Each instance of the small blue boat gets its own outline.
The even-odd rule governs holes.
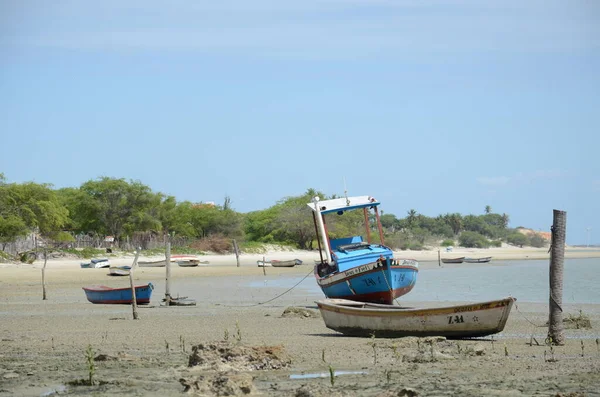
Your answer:
[[[345,299],[364,302],[392,304],[396,298],[409,293],[415,285],[418,272],[418,262],[412,259],[395,259],[391,249],[384,245],[383,232],[377,207],[381,203],[369,196],[359,196],[320,201],[317,196],[312,203],[307,204],[312,210],[322,259],[315,265],[314,272],[318,284],[326,296],[333,299]],[[347,211],[361,209],[364,213],[367,242],[363,241],[363,236],[354,236],[346,238],[330,239],[325,225],[325,214],[342,214]],[[381,244],[371,243],[369,221],[369,212],[372,208],[374,210]]]
[[[88,287],[83,287],[87,298],[91,303],[110,304],[131,304],[132,300],[132,293],[130,287],[122,288],[113,288],[106,286],[92,286]],[[141,305],[150,303],[151,294],[154,287],[150,282],[148,284],[135,287],[135,291],[136,303]]]

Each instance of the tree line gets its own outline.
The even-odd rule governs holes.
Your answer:
[[[230,197],[225,197],[222,204],[179,202],[175,197],[152,191],[150,187],[138,181],[104,177],[84,182],[81,186],[56,189],[51,185],[31,182],[9,184],[0,172],[0,243],[4,251],[6,244],[34,232],[51,241],[73,241],[75,235],[113,236],[117,244],[126,238],[140,232],[197,239],[231,240],[235,238],[242,242],[285,244],[302,249],[314,249],[317,241],[311,211],[306,204],[318,195],[322,199],[336,198],[310,188],[298,196],[283,198],[267,209],[243,213],[233,210]],[[516,245],[543,245],[546,241],[538,241],[508,227],[509,219],[508,214],[495,214],[488,205],[482,215],[443,214],[436,217],[425,216],[411,208],[403,219],[393,214],[382,213],[381,220],[384,231],[386,245],[399,249],[422,249],[428,245],[439,245],[440,239],[445,246],[457,244],[467,247],[488,247],[506,242]],[[328,219],[328,229],[333,237],[364,234],[362,212],[352,211]]]

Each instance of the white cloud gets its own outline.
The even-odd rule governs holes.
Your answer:
[[[558,170],[537,170],[530,172],[519,172],[512,176],[495,176],[491,177],[485,176],[476,178],[476,181],[480,184],[486,186],[499,186],[497,187],[512,185],[517,185],[530,184],[538,181],[558,179],[566,176],[568,174],[564,171]]]
[[[96,3],[61,0],[39,8],[25,4],[15,8],[0,26],[0,44],[6,45],[111,51],[130,50],[165,50],[236,53],[247,51],[257,55],[292,57],[320,57],[335,58],[380,55],[388,57],[430,53],[447,54],[475,51],[558,51],[596,47],[600,29],[586,19],[586,13],[564,16],[569,6],[559,2],[539,3],[503,2],[490,5],[476,1],[449,2],[437,0],[410,1],[372,0],[310,0],[299,2],[286,2],[272,0],[207,2],[173,1],[166,6],[163,1],[152,0],[127,2],[108,0]]]

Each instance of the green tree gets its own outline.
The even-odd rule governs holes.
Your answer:
[[[61,230],[68,220],[68,211],[61,203],[51,185],[28,182],[20,184],[13,183],[7,184],[3,182],[0,186],[0,214],[4,219],[6,225],[13,225],[9,228],[12,230],[20,223],[16,222],[16,217],[31,230],[38,230],[42,235],[49,236]]]
[[[84,183],[80,189],[92,200],[86,200],[83,204],[87,207],[83,209],[86,215],[97,220],[94,230],[101,234],[111,234],[118,240],[126,233],[136,231],[159,230],[161,225],[157,214],[153,211],[160,203],[160,199],[145,185],[138,181],[133,181],[129,183],[123,179],[115,179],[107,177],[103,177],[98,180],[91,180]],[[92,218],[87,220],[88,224],[93,222]]]
[[[485,214],[491,214],[492,210],[491,206],[490,205],[486,205],[485,208]]]
[[[518,232],[514,232],[507,237],[507,242],[510,244],[521,247],[521,248],[529,243],[529,238],[525,235],[522,233]]]
[[[482,235],[478,233],[469,231],[465,231],[460,234],[459,240],[459,245],[463,247],[470,248],[488,248],[490,244],[488,240]]]
[[[455,213],[451,214],[447,214],[446,217],[446,221],[447,223],[451,228],[454,234],[454,235],[458,235],[461,231],[463,226],[463,220],[460,214],[458,213]]]
[[[510,219],[508,214],[504,213],[502,215],[502,224],[505,229],[508,227],[509,221]]]
[[[411,228],[413,227],[416,220],[418,214],[416,210],[412,209],[410,209],[407,213],[407,219],[408,227]]]
[[[311,249],[313,240],[316,239],[312,211],[307,205],[316,196],[324,196],[313,189],[308,189],[304,195],[292,197],[288,197],[280,201],[276,206],[277,214],[275,220],[276,231],[274,229],[274,235],[284,241],[295,243],[301,249]],[[335,232],[335,227],[332,227],[332,232]]]
[[[27,226],[22,219],[14,215],[9,215],[6,217],[0,215],[0,244],[2,244],[2,251],[6,248],[7,243],[14,242],[17,238],[25,236],[28,234],[29,230]]]

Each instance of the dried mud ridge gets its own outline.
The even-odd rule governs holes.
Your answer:
[[[256,391],[253,381],[253,377],[246,372],[261,370],[276,370],[289,367],[292,361],[285,351],[284,346],[265,346],[255,347],[238,345],[225,341],[200,344],[192,347],[192,353],[189,357],[188,366],[211,371],[217,371],[217,374],[206,374],[191,378],[180,378],[179,381],[184,387],[185,392],[203,395],[226,396],[233,396],[251,394]]]

